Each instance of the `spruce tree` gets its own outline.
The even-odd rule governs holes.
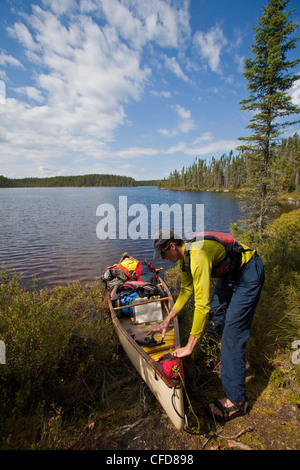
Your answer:
[[[244,200],[247,204],[248,213],[252,222],[252,226],[258,229],[259,236],[261,236],[272,206],[273,195],[272,181],[270,173],[274,151],[274,144],[278,142],[278,137],[285,127],[300,121],[290,122],[286,120],[288,116],[299,113],[300,108],[292,103],[289,91],[295,81],[299,79],[299,75],[292,73],[300,59],[288,60],[287,56],[288,52],[295,48],[298,38],[292,36],[297,26],[290,17],[294,10],[287,12],[285,9],[290,0],[269,0],[268,4],[263,8],[264,12],[258,21],[258,26],[253,28],[256,33],[254,37],[255,41],[251,49],[254,57],[245,59],[245,70],[243,74],[248,81],[249,97],[241,102],[241,109],[254,113],[247,128],[251,129],[251,136],[238,138],[247,142],[239,147],[246,159],[247,164],[249,184],[244,196]]]

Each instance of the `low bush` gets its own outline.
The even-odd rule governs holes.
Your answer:
[[[271,361],[275,351],[279,349],[290,349],[293,341],[300,340],[300,318],[299,314],[300,296],[300,275],[299,271],[300,261],[300,209],[282,215],[267,227],[261,241],[252,231],[233,231],[239,240],[257,249],[263,260],[266,274],[265,282],[260,301],[256,310],[253,322],[251,338],[249,342],[248,354],[252,364],[259,367]]]
[[[71,411],[77,413],[92,406],[100,406],[104,403],[109,383],[115,380],[119,372],[117,363],[113,369],[111,365],[118,349],[118,343],[109,319],[105,293],[100,281],[96,281],[91,285],[83,287],[78,283],[37,291],[29,291],[22,288],[18,277],[10,274],[3,269],[0,273],[0,339],[6,344],[6,364],[0,366],[0,423],[2,438],[7,444],[8,436],[13,434],[17,423],[20,428],[20,421],[33,416],[36,424],[38,415],[42,416],[39,425],[44,422],[45,416],[53,415],[53,410],[60,410],[55,412],[55,420],[48,421],[54,424],[62,412],[66,414]],[[41,430],[36,430],[36,439]]]

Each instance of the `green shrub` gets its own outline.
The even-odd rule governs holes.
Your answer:
[[[41,406],[46,414],[49,409],[62,409],[66,412],[87,408],[93,404],[102,404],[107,392],[107,384],[115,379],[118,371],[111,368],[112,359],[118,347],[118,343],[108,316],[108,310],[103,287],[99,280],[88,286],[83,287],[79,283],[31,292],[22,288],[18,277],[10,275],[5,269],[0,274],[0,338],[6,344],[6,365],[0,365],[0,428],[4,433],[10,421],[26,414],[34,413],[37,408]]]
[[[267,227],[261,241],[250,231],[234,231],[239,240],[257,249],[263,260],[266,274],[266,278],[260,301],[256,310],[253,323],[251,338],[249,342],[249,358],[253,365],[260,367],[264,363],[268,362],[278,348],[290,348],[293,341],[300,339],[300,318],[299,314],[300,296],[299,282],[300,278],[299,268],[300,264],[300,209],[282,215]]]

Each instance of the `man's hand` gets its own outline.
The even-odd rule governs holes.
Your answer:
[[[156,333],[161,331],[162,335],[162,339],[163,339],[165,335],[169,325],[169,320],[168,322],[166,318],[164,321],[159,324],[159,325],[148,332],[147,335],[150,336]]]
[[[162,339],[163,339],[166,333],[169,326],[169,324],[174,318],[177,314],[177,312],[176,311],[172,309],[170,313],[168,315],[159,325],[148,332],[148,334],[149,336],[161,331],[162,333]]]
[[[183,358],[189,356],[192,352],[192,350],[187,346],[180,348],[176,349],[173,353],[172,355],[176,358]]]
[[[179,348],[174,351],[173,356],[177,358],[183,358],[192,354],[194,348],[198,340],[198,338],[193,337],[195,336],[190,335],[187,345],[185,347]]]

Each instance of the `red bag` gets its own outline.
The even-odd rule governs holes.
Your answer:
[[[139,261],[134,272],[133,277],[135,280],[140,281],[148,282],[152,284],[156,284],[157,280],[157,276],[156,271],[152,264],[145,261]]]
[[[159,359],[159,361],[162,365],[162,369],[164,374],[170,378],[175,378],[179,376],[182,372],[182,369],[178,361],[169,353],[164,355]]]

